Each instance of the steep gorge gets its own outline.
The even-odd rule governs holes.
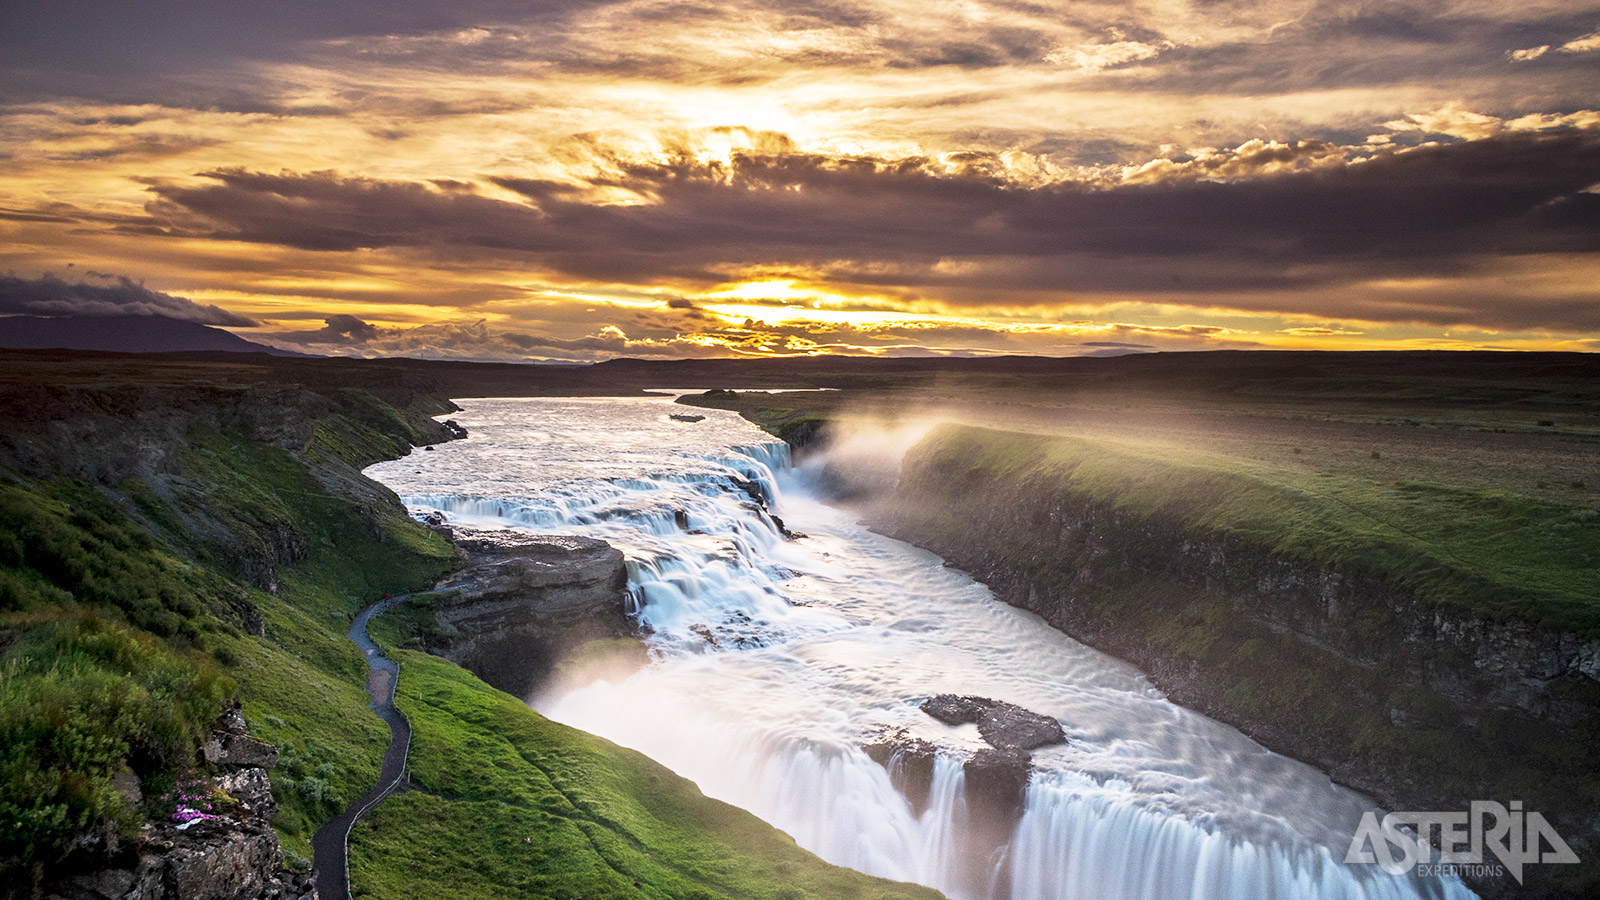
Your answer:
[[[1004,601],[1031,611],[1078,640],[1137,664],[1173,699],[1240,728],[1269,747],[1315,764],[1391,809],[1464,809],[1472,799],[1520,799],[1549,817],[1584,858],[1596,847],[1595,810],[1600,788],[1588,751],[1600,728],[1600,637],[1432,602],[1382,569],[1288,553],[1237,531],[1196,527],[1195,505],[1206,498],[1178,492],[1149,504],[1075,482],[1072,468],[1048,463],[1052,439],[946,426],[936,430],[906,457],[897,486],[871,516],[875,527],[931,550],[988,585]],[[1556,896],[1585,891],[1595,867],[1551,867],[1530,879],[1530,889]],[[1524,889],[1504,880],[1479,885],[1489,893]],[[1002,444],[1014,453],[1002,458],[993,449]]]
[[[269,778],[274,817],[253,816],[242,856],[227,850],[234,831],[218,830],[220,855],[176,841],[165,851],[228,861],[195,897],[265,898],[306,891],[310,834],[372,784],[390,737],[361,689],[366,664],[344,635],[355,612],[385,594],[423,590],[464,563],[449,542],[410,518],[394,493],[360,474],[362,466],[460,435],[430,418],[453,408],[445,397],[414,390],[211,380],[210,370],[160,367],[108,379],[56,378],[23,362],[0,377],[0,410],[10,417],[0,437],[0,650],[5,667],[0,700],[0,877],[6,897],[154,897],[127,880],[168,863],[131,860],[115,848],[146,845],[140,833],[161,835],[173,813],[154,801],[187,779],[268,810],[262,782]],[[401,707],[417,724],[412,789],[387,801],[352,841],[354,886],[386,896],[696,898],[936,897],[934,893],[827,865],[754,817],[701,796],[693,785],[647,759],[551,722],[447,660],[402,651]],[[203,750],[217,712],[238,700],[252,737],[272,746],[278,762],[269,776],[254,768],[247,786]],[[616,559],[603,552],[582,600],[615,601]],[[402,619],[387,634],[396,644],[424,638]],[[527,840],[505,842],[507,820]]]

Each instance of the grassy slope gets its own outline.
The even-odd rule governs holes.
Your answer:
[[[1383,576],[1429,602],[1587,636],[1600,635],[1600,515],[1588,482],[1564,476],[1553,482],[1540,470],[1529,471],[1526,484],[1464,462],[1406,459],[1364,448],[1281,447],[1187,439],[1125,439],[1111,422],[1103,435],[1041,435],[1001,429],[947,426],[938,435],[936,451],[970,460],[975,469],[994,477],[1012,472],[1144,515],[1173,511],[1198,531],[1231,533],[1289,556],[1357,568]],[[850,402],[845,394],[774,395],[746,391],[687,395],[681,402],[736,411],[770,433],[787,440],[801,427],[814,434],[833,416],[845,415]],[[1542,431],[1530,413],[1472,409],[1457,414],[1469,442],[1474,429],[1504,431],[1489,425],[1509,415],[1523,418],[1531,431]],[[1039,395],[1041,426],[1074,402],[1069,396]],[[1395,424],[1415,424],[1403,405],[1384,409]],[[951,402],[982,408],[982,395],[955,392]],[[1256,414],[1283,411],[1233,399],[1225,401]],[[877,398],[882,413],[893,417],[895,406]],[[1390,428],[1396,437],[1410,437],[1411,428]],[[1466,389],[1433,388],[1452,398]],[[1352,389],[1345,381],[1319,386]]]
[[[829,419],[827,415],[814,409],[775,405],[783,400],[783,395],[756,391],[738,391],[713,390],[703,393],[683,396],[677,401],[687,405],[735,411],[770,434],[793,444],[803,444],[816,435]],[[813,406],[825,402],[828,398],[819,398],[813,395],[807,398]]]
[[[198,765],[194,749],[226,697],[239,697],[254,734],[282,750],[271,781],[282,810],[274,821],[292,865],[309,863],[309,838],[319,825],[372,785],[389,733],[367,707],[364,660],[344,635],[355,612],[382,594],[424,588],[454,563],[453,549],[353,474],[359,465],[398,452],[417,435],[405,421],[365,394],[341,392],[335,413],[316,422],[314,442],[299,453],[255,442],[240,432],[192,428],[173,477],[156,486],[131,477],[113,488],[60,477],[36,481],[0,476],[0,825],[0,847],[4,881],[25,895],[79,833],[99,828],[131,835],[141,816],[160,811],[129,809],[111,779],[130,764],[153,799]],[[415,792],[386,802],[358,842],[353,864],[357,888],[368,896],[850,898],[937,898],[935,892],[885,882],[826,865],[753,816],[701,796],[694,786],[641,756],[548,721],[448,662],[408,652],[401,702],[417,727],[413,759],[419,782],[452,800]],[[247,585],[237,577],[239,557],[281,555],[286,530],[304,538],[304,556],[278,566],[276,595]],[[405,622],[395,637],[409,637],[418,623]],[[255,614],[265,634],[251,634]]]
[[[420,789],[388,800],[351,835],[351,870],[357,897],[446,896],[457,898],[688,898],[755,900],[936,898],[932,890],[879,880],[825,864],[752,815],[701,795],[693,784],[639,754],[549,720],[448,662],[411,651],[396,651],[402,667],[398,703],[415,728],[411,759],[412,778]]]
[[[306,539],[306,557],[280,573],[279,595],[251,594],[267,625],[265,639],[245,639],[232,644],[240,698],[256,736],[281,746],[280,766],[273,772],[274,792],[283,810],[274,821],[288,852],[309,859],[309,841],[316,828],[372,785],[389,739],[388,727],[368,712],[364,684],[366,666],[358,650],[344,636],[355,613],[380,595],[425,587],[453,564],[453,550],[436,535],[410,521],[400,508],[360,503],[329,493],[307,468],[368,461],[395,453],[408,431],[395,419],[384,434],[363,423],[361,418],[340,415],[316,423],[317,441],[302,460],[238,436],[205,431],[193,434],[185,463],[200,492],[192,499],[239,534],[289,525]],[[358,398],[358,411],[372,410],[367,398]]]
[[[1520,620],[1586,636],[1600,635],[1600,512],[1508,492],[1402,481],[1383,482],[1347,476],[1337,477],[1187,449],[1129,445],[1071,437],[1029,435],[949,425],[933,433],[920,450],[932,460],[959,461],[979,478],[1025,478],[1144,517],[1160,513],[1179,516],[1194,532],[1233,535],[1286,556],[1368,571],[1403,587],[1422,600],[1506,620]]]
[[[361,655],[343,636],[355,611],[381,593],[425,586],[455,562],[451,547],[392,507],[332,495],[312,472],[354,473],[348,465],[390,454],[411,431],[395,418],[372,428],[370,398],[346,398],[345,409],[318,422],[319,442],[300,455],[251,441],[241,433],[192,428],[174,479],[159,490],[133,477],[113,487],[59,477],[40,480],[0,475],[0,516],[5,526],[0,549],[0,721],[5,747],[0,774],[0,819],[33,823],[25,830],[7,827],[0,868],[31,880],[66,860],[66,845],[85,828],[129,831],[148,810],[131,809],[110,784],[115,773],[130,766],[153,799],[181,773],[196,767],[195,747],[226,696],[238,696],[254,732],[283,750],[272,784],[283,810],[275,821],[291,859],[309,857],[309,837],[318,825],[371,785],[388,740],[388,729],[368,712]],[[306,540],[305,558],[280,568],[277,596],[241,583],[234,575],[238,556],[268,553],[272,534],[291,528]],[[266,629],[262,637],[249,633],[245,611],[253,607]]]

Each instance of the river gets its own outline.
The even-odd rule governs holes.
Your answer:
[[[643,670],[530,698],[540,713],[645,753],[698,784],[706,794],[750,810],[830,862],[939,889],[955,900],[1132,900],[1472,897],[1459,882],[1397,876],[1341,861],[1369,800],[1332,782],[1315,768],[1268,751],[1236,730],[1169,702],[1137,669],[1068,638],[1028,613],[998,602],[985,587],[918,548],[873,533],[819,498],[811,472],[789,467],[787,448],[732,413],[707,409],[701,422],[674,421],[671,399],[563,399],[459,400],[471,437],[368,469],[416,510],[439,510],[458,525],[581,534],[605,539],[627,554],[631,596],[653,660]],[[961,761],[984,745],[974,725],[947,727],[918,710],[920,702],[939,692],[1001,699],[1060,720],[1068,744],[1037,750],[1020,823],[998,849],[970,841]],[[940,747],[927,808],[918,812],[860,747],[872,735],[896,727]],[[799,538],[787,541],[744,485],[751,485]]]

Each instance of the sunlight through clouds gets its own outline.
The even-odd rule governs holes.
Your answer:
[[[77,24],[72,46],[0,35],[6,86],[0,93],[0,255],[13,277],[30,282],[92,269],[258,320],[250,336],[360,352],[391,345],[428,353],[506,358],[596,358],[627,353],[1077,353],[1102,325],[1135,349],[1230,346],[1385,346],[1479,327],[1519,346],[1571,346],[1600,330],[1595,268],[1600,119],[1593,99],[1599,11],[1587,3],[1548,2],[1517,10],[1470,0],[1378,15],[1357,4],[1084,3],[1063,10],[983,2],[666,3],[659,0],[566,0],[531,10],[469,0],[448,9],[406,1],[341,17],[308,7],[292,20],[226,4],[208,7],[205,34],[174,12],[111,10]],[[21,11],[41,36],[66,8]],[[340,315],[378,330],[324,331]],[[1133,306],[1156,310],[1143,322],[1115,314]]]

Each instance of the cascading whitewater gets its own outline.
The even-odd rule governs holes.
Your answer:
[[[660,400],[474,401],[458,416],[474,437],[369,470],[414,507],[442,511],[457,523],[585,534],[607,540],[626,553],[635,612],[648,633],[653,663],[637,673],[535,700],[549,716],[647,753],[700,785],[707,794],[751,810],[827,860],[886,877],[928,884],[959,900],[1061,900],[1065,898],[1390,898],[1471,896],[1458,882],[1394,877],[1339,861],[1367,804],[1310,767],[1267,752],[1236,731],[1167,702],[1136,670],[1067,638],[921,551],[863,530],[849,516],[818,501],[788,467],[787,446],[765,440],[732,414],[715,411],[691,427],[667,419],[671,406]],[[1038,750],[1020,821],[1002,846],[976,846],[968,828],[964,759],[983,744],[972,726],[946,727],[918,711],[920,700],[943,691],[995,697],[1060,719],[1069,745]],[[899,729],[939,746],[927,803],[916,809],[860,746],[884,729]],[[787,541],[772,513],[807,537]]]

